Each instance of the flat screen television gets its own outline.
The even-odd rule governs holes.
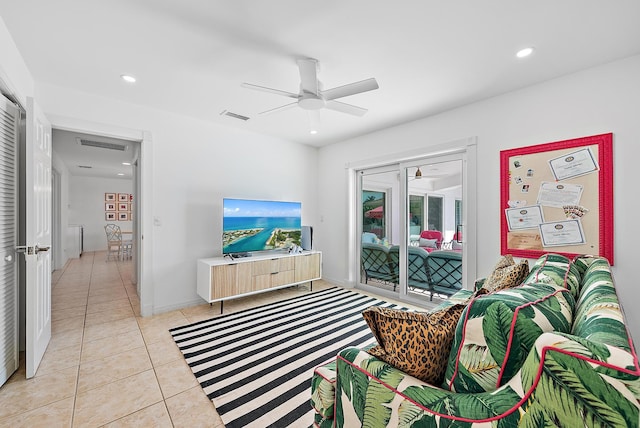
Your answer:
[[[274,250],[286,250],[293,245],[300,246],[302,233],[301,220],[301,202],[291,202],[256,200],[223,198],[223,227],[222,250],[223,254],[245,255],[252,252]]]

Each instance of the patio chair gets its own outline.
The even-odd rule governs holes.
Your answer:
[[[389,261],[389,249],[383,245],[372,243],[362,243],[361,254],[361,261],[362,267],[365,277],[365,284],[371,278],[377,279],[382,281],[394,283],[394,290],[396,285],[394,274]]]
[[[459,252],[449,251],[432,251],[426,260],[426,264],[430,294],[431,292],[430,301],[435,293],[450,296],[454,294],[462,288],[462,256]]]
[[[410,246],[407,248],[408,252],[408,271],[407,284],[409,287],[429,290],[429,282],[425,262],[427,259],[429,254],[424,248]],[[391,265],[397,279],[399,276],[399,246],[394,246],[389,249],[389,257]]]

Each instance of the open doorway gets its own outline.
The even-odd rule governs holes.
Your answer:
[[[85,252],[99,252],[100,256],[106,258],[108,246],[105,228],[106,224],[113,224],[119,229],[123,241],[131,241],[131,245],[123,245],[118,258],[130,260],[133,265],[132,279],[135,284],[139,284],[137,272],[139,260],[137,248],[140,216],[139,212],[139,177],[137,165],[140,157],[141,141],[54,128],[52,133],[53,163],[53,171],[60,185],[53,186],[53,207],[59,211],[53,213],[54,222],[52,226],[54,240],[52,244],[59,261],[56,265],[58,269],[71,260],[80,259]]]

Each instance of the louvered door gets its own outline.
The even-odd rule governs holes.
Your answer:
[[[0,95],[0,385],[4,384],[11,374],[17,370],[19,361],[18,356],[19,348],[18,325],[18,302],[17,267],[15,248],[18,243],[17,222],[18,185],[17,178],[17,134],[19,113],[17,108],[6,98]]]

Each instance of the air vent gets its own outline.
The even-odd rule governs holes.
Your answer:
[[[223,110],[220,114],[221,115],[229,116],[230,117],[244,121],[246,121],[250,119],[249,117],[235,113],[231,112],[227,110]]]
[[[92,169],[92,166],[84,165],[78,165],[78,168],[88,169]]]
[[[91,147],[111,150],[122,151],[126,151],[128,147],[127,145],[105,142],[96,141],[77,138],[77,142],[82,146]]]

